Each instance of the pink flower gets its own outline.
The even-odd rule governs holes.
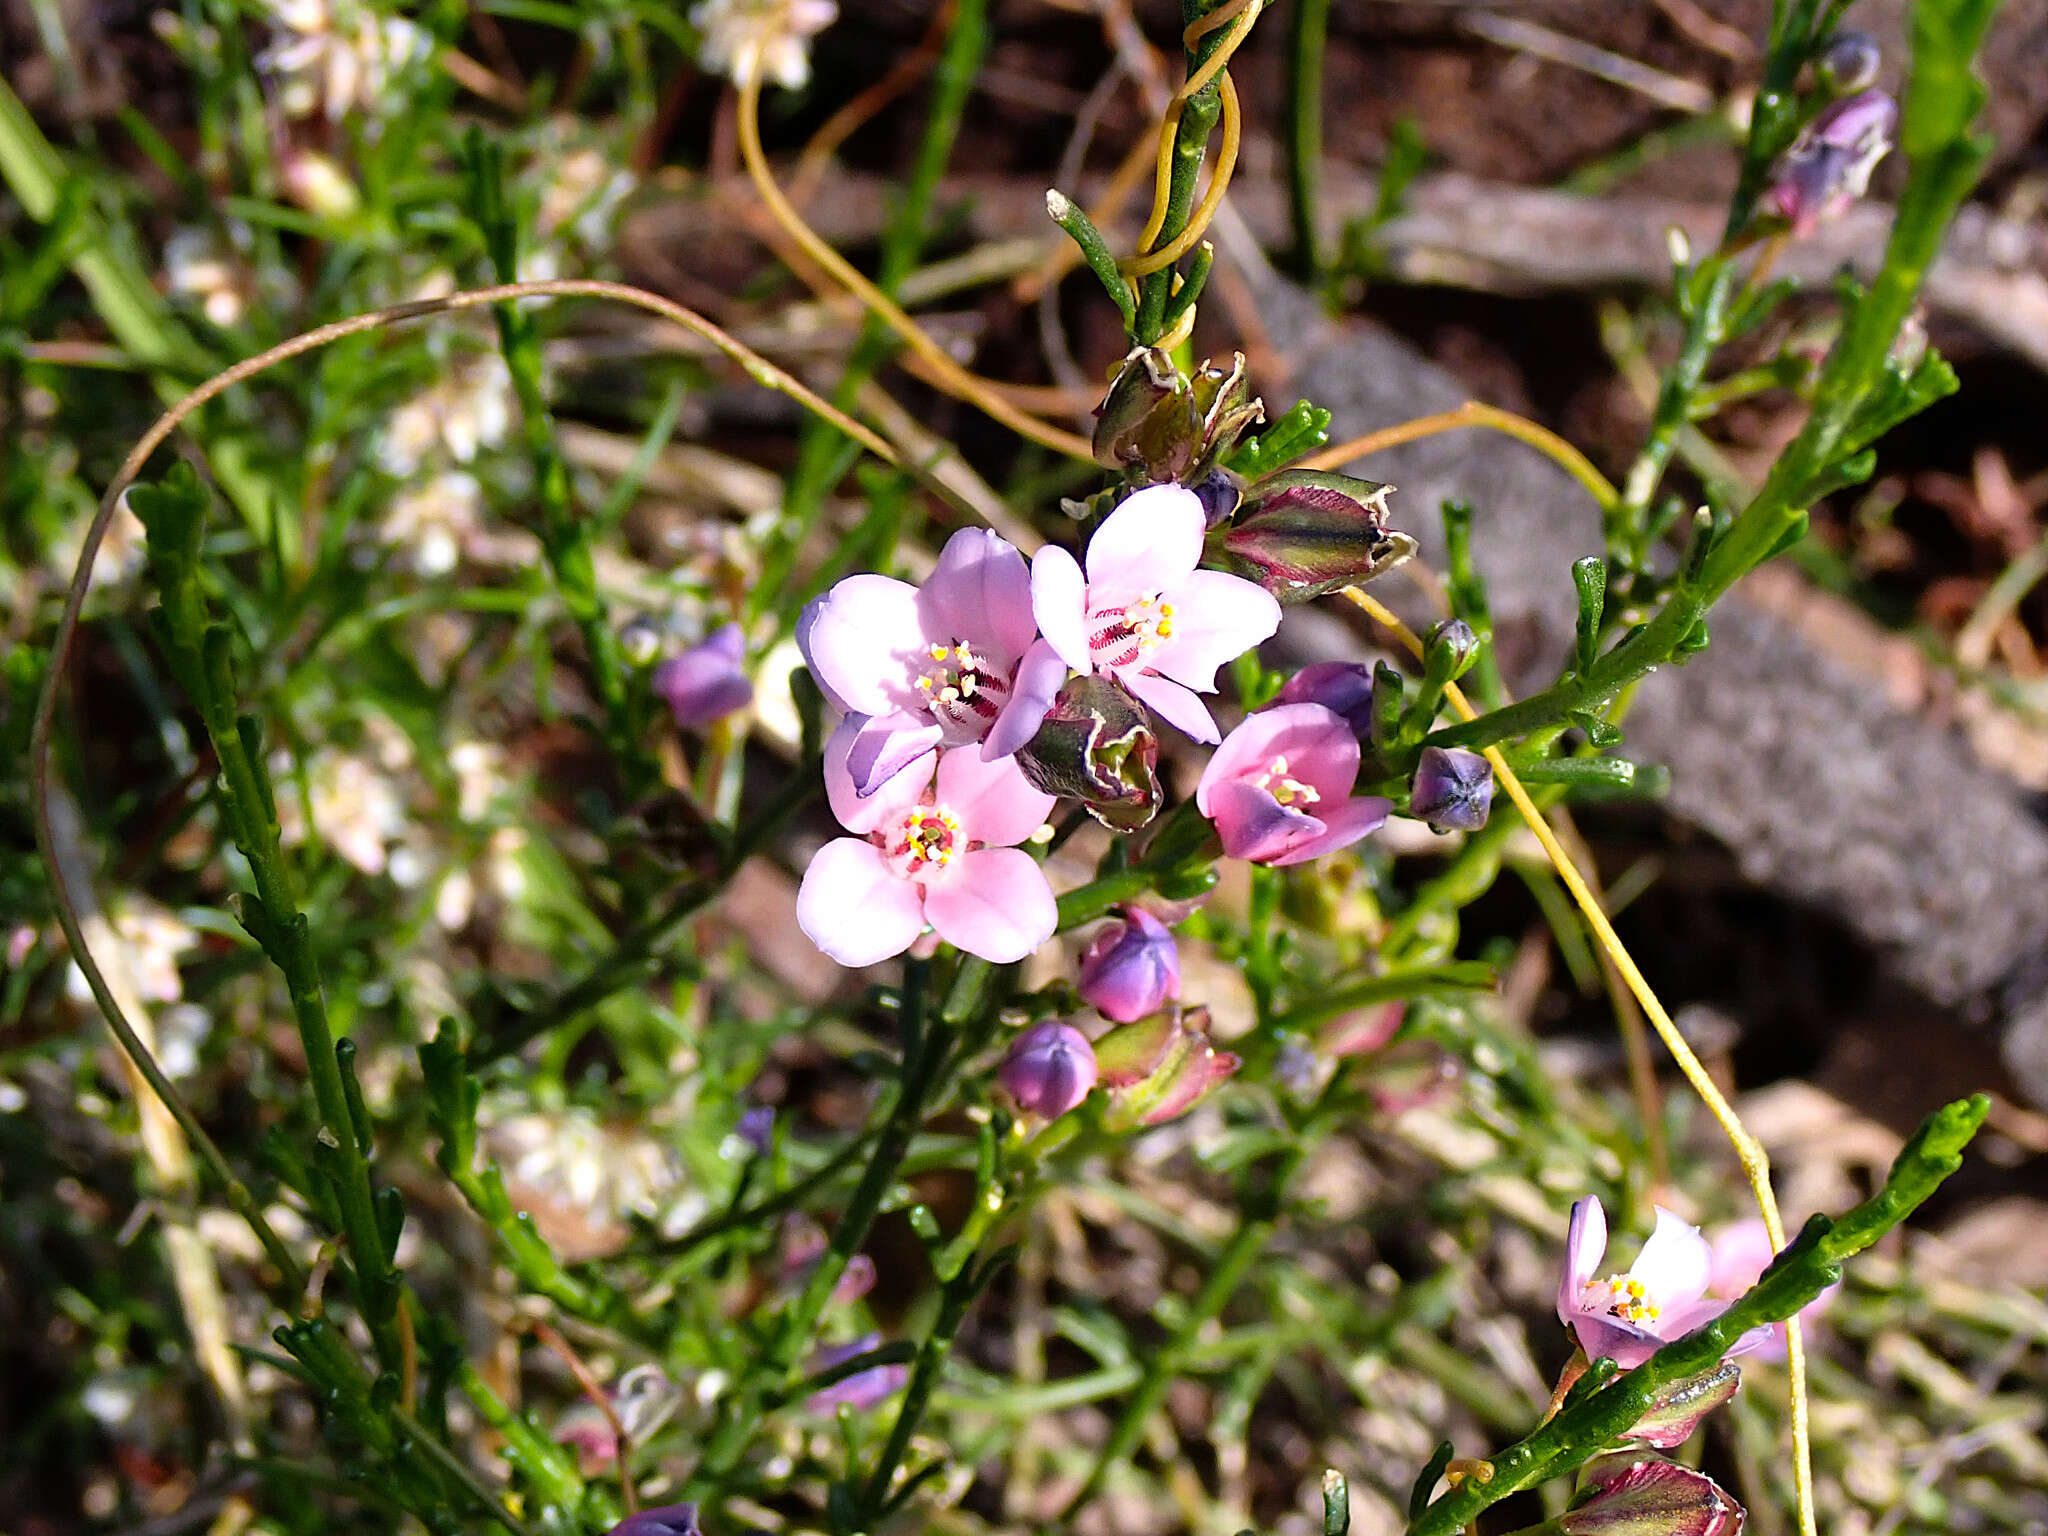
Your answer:
[[[1359,744],[1342,717],[1320,704],[1292,704],[1269,708],[1249,716],[1218,748],[1204,771],[1195,795],[1199,809],[1216,824],[1227,855],[1265,864],[1294,864],[1349,845],[1382,826],[1392,803],[1381,797],[1349,798],[1360,764]]]
[[[1627,1370],[1643,1363],[1661,1347],[1720,1315],[1727,1303],[1706,1297],[1712,1270],[1711,1249],[1700,1231],[1663,1207],[1656,1208],[1657,1225],[1628,1272],[1595,1278],[1607,1247],[1607,1225],[1600,1201],[1591,1195],[1574,1204],[1570,1221],[1565,1264],[1557,1295],[1557,1312],[1589,1358],[1608,1357]],[[1726,1353],[1731,1357],[1758,1349],[1778,1332],[1767,1324],[1744,1334]]]
[[[986,761],[978,750],[958,749],[932,754],[919,766],[898,772],[862,799],[847,760],[864,727],[858,716],[850,716],[838,727],[826,748],[824,770],[828,799],[841,824],[856,835],[830,842],[810,861],[798,897],[798,924],[823,953],[849,968],[870,965],[905,951],[929,925],[942,938],[967,952],[1001,964],[1023,959],[1051,937],[1057,924],[1056,904],[1044,871],[1031,856],[1015,847],[1042,824],[1055,798],[1032,787],[1009,756]]]
[[[1037,641],[1030,573],[1016,548],[986,530],[963,529],[949,538],[932,575],[921,588],[880,575],[864,574],[843,579],[807,609],[796,635],[808,665],[830,700],[860,724],[847,760],[859,797],[874,795],[883,783],[942,748],[980,744],[984,759],[1005,758],[1033,735],[1065,676],[1065,667],[1050,646]]]
[[[1279,603],[1256,584],[1222,572],[1196,569],[1203,551],[1205,521],[1201,500],[1182,486],[1150,486],[1126,498],[1098,527],[1085,551],[1086,572],[1065,550],[1050,545],[1035,555],[1030,572],[1031,599],[1037,625],[1060,658],[1079,673],[1109,673],[1158,714],[1198,741],[1216,743],[1220,733],[1197,693],[1214,692],[1216,669],[1273,635],[1280,621]]]

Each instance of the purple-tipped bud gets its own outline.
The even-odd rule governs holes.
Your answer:
[[[766,1155],[772,1147],[775,1112],[772,1106],[760,1105],[747,1109],[740,1118],[736,1127],[736,1134],[741,1142],[758,1155]]]
[[[1179,996],[1180,978],[1177,946],[1171,933],[1155,916],[1139,907],[1126,907],[1123,920],[1110,922],[1088,945],[1079,963],[1078,990],[1083,998],[1106,1017],[1119,1023],[1130,1023],[1160,1009],[1164,1003]]]
[[[1682,1465],[1632,1453],[1620,1453],[1591,1463],[1582,1478],[1580,1501],[1553,1523],[1567,1536],[1739,1536],[1746,1514],[1735,1500],[1704,1474]]]
[[[1208,1035],[1208,1010],[1200,1007],[1160,1014],[1118,1028],[1097,1043],[1102,1082],[1111,1089],[1111,1109],[1104,1122],[1113,1130],[1162,1124],[1185,1113],[1237,1070],[1241,1062],[1234,1054],[1217,1051]]]
[[[1229,470],[1217,466],[1190,488],[1202,504],[1205,530],[1213,531],[1225,525],[1241,505],[1244,495],[1242,481]]]
[[[613,1528],[609,1536],[703,1536],[698,1519],[698,1506],[694,1502],[671,1505],[643,1510],[629,1517]]]
[[[1840,96],[1866,89],[1875,82],[1882,60],[1881,49],[1876,39],[1867,32],[1846,28],[1834,34],[1815,60],[1816,71],[1821,81],[1831,93]]]
[[[1087,1037],[1069,1023],[1048,1019],[1030,1027],[1015,1039],[997,1074],[1002,1087],[1024,1112],[1046,1120],[1055,1119],[1082,1103],[1096,1084],[1099,1071],[1094,1051]]]
[[[1122,686],[1105,675],[1072,677],[1061,687],[1037,732],[1014,756],[1020,770],[1035,787],[1048,794],[1079,799],[1095,819],[1113,830],[1132,831],[1149,823],[1160,808],[1163,792],[1156,773],[1159,745],[1148,714]]]
[[[1439,832],[1475,831],[1483,827],[1488,819],[1493,791],[1493,769],[1482,754],[1465,749],[1429,747],[1422,751],[1412,783],[1409,814]]]
[[[657,667],[652,687],[666,700],[680,729],[700,728],[746,707],[753,700],[753,685],[743,669],[745,646],[743,633],[737,624],[728,624],[695,646]]]
[[[1891,148],[1898,117],[1896,104],[1887,93],[1872,88],[1837,100],[1822,110],[1780,159],[1758,204],[1763,211],[1786,221],[1799,236],[1809,235],[1821,222],[1838,216],[1865,193],[1874,167]]]
[[[1284,604],[1300,603],[1373,578],[1412,555],[1417,545],[1408,535],[1389,530],[1385,499],[1392,486],[1323,471],[1287,470],[1270,476],[1251,487],[1230,526],[1210,538],[1210,556],[1226,570],[1257,583]]]
[[[1432,628],[1427,641],[1426,659],[1433,660],[1438,657],[1448,676],[1454,680],[1466,672],[1477,657],[1480,644],[1475,632],[1463,620],[1452,618],[1442,621]]]
[[[900,1363],[875,1366],[845,1377],[811,1394],[806,1402],[812,1412],[831,1413],[843,1404],[862,1412],[873,1409],[904,1388],[909,1378],[909,1366]],[[807,1362],[808,1373],[815,1376],[851,1361],[878,1348],[881,1342],[880,1334],[869,1334],[845,1344],[826,1347],[815,1352]]]
[[[1313,703],[1322,705],[1343,718],[1356,736],[1366,740],[1372,732],[1374,679],[1371,668],[1356,663],[1324,662],[1305,666],[1284,684],[1275,700],[1277,704]]]

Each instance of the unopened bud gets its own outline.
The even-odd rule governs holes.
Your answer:
[[[1155,1012],[1180,993],[1178,948],[1170,931],[1156,917],[1139,907],[1126,907],[1122,919],[1113,921],[1086,947],[1079,964],[1078,989],[1083,998],[1107,1018],[1127,1024]]]
[[[1639,1440],[1656,1449],[1674,1449],[1687,1442],[1707,1414],[1731,1400],[1741,1385],[1741,1367],[1732,1361],[1723,1361],[1714,1370],[1673,1383],[1661,1389],[1641,1418],[1629,1430],[1625,1438]]]
[[[1412,783],[1409,814],[1439,832],[1480,830],[1488,820],[1493,790],[1493,769],[1483,754],[1460,748],[1427,747],[1422,751]]]
[[[283,187],[288,197],[306,211],[330,219],[346,219],[360,210],[361,199],[357,188],[334,159],[312,150],[293,150],[286,155],[280,168]]]
[[[1321,471],[1291,470],[1272,475],[1249,489],[1242,507],[1227,529],[1211,536],[1211,553],[1224,568],[1259,584],[1283,603],[1301,603],[1344,587],[1369,580],[1414,554],[1414,539],[1389,529],[1385,500],[1392,486]]]
[[[1208,1012],[1202,1007],[1161,1014],[1119,1027],[1096,1044],[1102,1083],[1110,1089],[1111,1108],[1103,1123],[1113,1130],[1162,1124],[1185,1113],[1239,1068],[1239,1059],[1231,1053],[1217,1051],[1207,1033]]]
[[[1056,1119],[1084,1101],[1098,1079],[1096,1055],[1087,1037],[1072,1025],[1056,1020],[1046,1020],[1032,1026],[1016,1038],[997,1073],[1002,1087],[1023,1111],[1046,1120]]]
[[[653,689],[667,701],[679,728],[698,729],[745,707],[753,700],[753,686],[742,667],[745,645],[743,633],[737,624],[727,624],[701,643],[660,665],[653,678]]]
[[[1898,115],[1895,101],[1882,90],[1869,89],[1831,103],[1810,123],[1774,168],[1771,181],[1760,200],[1760,208],[1790,224],[1795,235],[1808,236],[1821,222],[1838,216],[1866,192],[1873,169],[1892,146]]]
[[[1342,717],[1361,741],[1370,736],[1372,728],[1374,679],[1372,669],[1357,663],[1326,662],[1310,664],[1291,676],[1278,693],[1275,702],[1282,704],[1313,703],[1321,705]]]
[[[1477,657],[1480,643],[1474,631],[1464,621],[1455,618],[1442,621],[1431,630],[1425,647],[1425,664],[1432,672],[1439,665],[1444,667],[1447,680],[1455,680],[1466,672]]]
[[[698,1505],[694,1503],[680,1503],[672,1505],[643,1510],[627,1518],[613,1528],[609,1536],[703,1536],[698,1519]]]
[[[1853,29],[1845,29],[1835,33],[1819,53],[1815,61],[1816,74],[1832,94],[1842,96],[1866,89],[1875,82],[1882,60],[1881,49],[1876,39],[1868,33]]]
[[[1194,462],[1200,431],[1200,414],[1191,389],[1167,353],[1157,348],[1140,348],[1129,354],[1097,409],[1092,445],[1096,461],[1111,471],[1141,470],[1155,481],[1176,480]]]
[[[1742,1508],[1707,1475],[1679,1464],[1623,1452],[1591,1464],[1583,1476],[1581,1500],[1553,1522],[1565,1536],[1738,1536],[1746,1519]]]

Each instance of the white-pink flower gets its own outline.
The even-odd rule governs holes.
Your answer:
[[[941,748],[979,744],[984,760],[1006,757],[1034,735],[1066,673],[1053,647],[1038,641],[1029,569],[1015,547],[986,530],[963,529],[952,536],[922,588],[872,573],[845,578],[805,610],[796,635],[806,662],[830,700],[857,723],[846,762],[858,797],[867,798],[900,773],[931,779],[931,756]]]
[[[1710,1245],[1699,1229],[1662,1207],[1656,1207],[1657,1224],[1629,1271],[1596,1278],[1607,1247],[1607,1226],[1601,1201],[1589,1195],[1572,1206],[1565,1262],[1556,1299],[1557,1312],[1589,1359],[1607,1357],[1627,1370],[1640,1365],[1665,1344],[1706,1323],[1724,1311],[1728,1302],[1707,1297],[1713,1262]],[[1778,1333],[1773,1325],[1764,1325],[1743,1334],[1726,1352],[1731,1358],[1768,1344]]]
[[[1223,741],[1207,765],[1197,787],[1197,807],[1215,823],[1226,855],[1271,865],[1295,864],[1340,849],[1380,828],[1392,805],[1383,797],[1350,797],[1360,764],[1359,743],[1344,718],[1319,703],[1278,705],[1252,714]]]
[[[1205,519],[1200,499],[1180,485],[1157,485],[1133,493],[1104,520],[1086,547],[1085,570],[1065,550],[1049,545],[1034,557],[1030,574],[1031,598],[1038,628],[1065,663],[1079,673],[1109,673],[1166,720],[1200,742],[1215,743],[1221,735],[1198,693],[1215,691],[1216,669],[1273,635],[1280,621],[1279,603],[1255,583],[1222,572],[1196,569],[1203,550]]]
[[[1000,964],[1020,960],[1050,939],[1058,922],[1055,898],[1040,863],[1016,846],[1043,824],[1055,798],[1030,786],[1011,756],[988,760],[969,747],[937,752],[923,766],[895,774],[867,797],[859,795],[847,761],[862,729],[856,716],[846,719],[828,742],[823,767],[833,813],[853,836],[831,841],[811,860],[798,895],[798,925],[823,953],[849,968],[873,964],[909,949],[928,926],[959,949]]]

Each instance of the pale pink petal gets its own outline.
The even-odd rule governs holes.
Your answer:
[[[1086,583],[1079,565],[1066,550],[1050,544],[1037,552],[1031,564],[1031,596],[1035,622],[1047,641],[1070,668],[1085,674],[1092,670],[1087,633],[1086,610]]]
[[[993,760],[1013,753],[1033,738],[1066,678],[1070,668],[1048,641],[1039,639],[1026,651],[1015,676],[1011,697],[982,745],[982,757]]]
[[[1325,826],[1319,818],[1280,804],[1269,792],[1238,780],[1229,780],[1212,788],[1207,813],[1214,822],[1226,856],[1262,863],[1287,862],[1285,856],[1298,848],[1320,842]]]
[[[1217,669],[1272,637],[1279,625],[1282,612],[1276,598],[1254,583],[1220,571],[1195,571],[1183,577],[1165,596],[1174,606],[1172,635],[1146,658],[1149,666],[1201,692],[1215,691]]]
[[[936,802],[959,818],[964,838],[994,846],[1015,845],[1030,836],[1045,820],[1055,804],[1055,797],[1031,786],[1012,756],[986,761],[978,750],[966,746],[941,753],[937,771]]]
[[[915,886],[894,873],[879,850],[865,840],[845,838],[828,843],[813,857],[804,875],[796,903],[799,927],[824,954],[848,968],[870,965],[904,952],[925,928],[924,904]]]
[[[1014,666],[1038,633],[1032,610],[1030,573],[1020,552],[996,534],[982,529],[961,529],[948,540],[933,572],[918,592],[925,633],[939,640],[967,641],[983,648],[992,665],[1003,672]]]
[[[1767,1225],[1759,1218],[1753,1217],[1721,1227],[1710,1240],[1712,1258],[1709,1289],[1713,1294],[1730,1299],[1737,1298],[1754,1285],[1775,1256]]]
[[[1330,854],[1358,841],[1381,827],[1390,813],[1392,801],[1379,797],[1361,797],[1317,803],[1313,810],[1323,826],[1323,831],[1307,843],[1294,847],[1281,856],[1267,861],[1275,865],[1289,865]]]
[[[811,636],[818,614],[826,601],[822,595],[813,599],[801,610],[794,629],[794,639],[805,664],[828,704],[840,715],[855,713],[826,680],[813,654]]]
[[[1011,963],[1034,952],[1051,938],[1057,925],[1057,905],[1042,867],[1020,849],[1004,847],[968,852],[943,879],[929,884],[924,903],[925,916],[940,936],[962,950],[996,963]]]
[[[1648,1360],[1665,1342],[1657,1336],[1608,1316],[1581,1314],[1568,1321],[1588,1359],[1611,1358],[1624,1369],[1632,1369]]]
[[[1209,815],[1206,797],[1220,782],[1262,776],[1278,757],[1287,759],[1286,775],[1313,788],[1329,803],[1346,797],[1356,777],[1361,749],[1341,716],[1318,704],[1290,704],[1265,709],[1248,716],[1222,743],[1206,767],[1197,788],[1197,806]]]
[[[927,663],[917,588],[891,578],[866,573],[843,579],[826,593],[808,631],[809,656],[815,675],[855,712],[877,716],[917,704],[914,681]]]
[[[1195,568],[1202,551],[1205,520],[1200,500],[1194,493],[1174,483],[1148,487],[1131,494],[1102,522],[1090,539],[1084,556],[1089,584],[1120,594],[1161,592],[1183,582]]]
[[[848,760],[861,735],[875,724],[865,716],[849,715],[836,727],[825,748],[822,767],[828,801],[840,824],[853,833],[867,833],[915,805],[931,782],[937,754],[932,754],[921,768],[914,765],[883,782],[872,795],[861,796]]]
[[[934,764],[929,760],[944,736],[941,727],[929,718],[900,713],[869,720],[849,747],[844,763],[858,797],[866,801],[898,777],[911,776],[919,786],[929,782]]]
[[[1594,1278],[1604,1257],[1608,1239],[1608,1230],[1602,1205],[1597,1196],[1587,1196],[1574,1204],[1571,1211],[1565,1256],[1557,1297],[1557,1309],[1561,1320],[1569,1324],[1580,1314],[1582,1296],[1586,1285]]]
[[[1701,1231],[1665,1208],[1656,1207],[1657,1224],[1628,1274],[1643,1284],[1650,1297],[1665,1311],[1686,1307],[1705,1294],[1711,1273],[1711,1250]]]
[[[1207,708],[1198,695],[1170,679],[1134,669],[1126,669],[1117,674],[1118,678],[1132,693],[1161,717],[1196,741],[1205,744],[1217,743],[1221,734]]]

